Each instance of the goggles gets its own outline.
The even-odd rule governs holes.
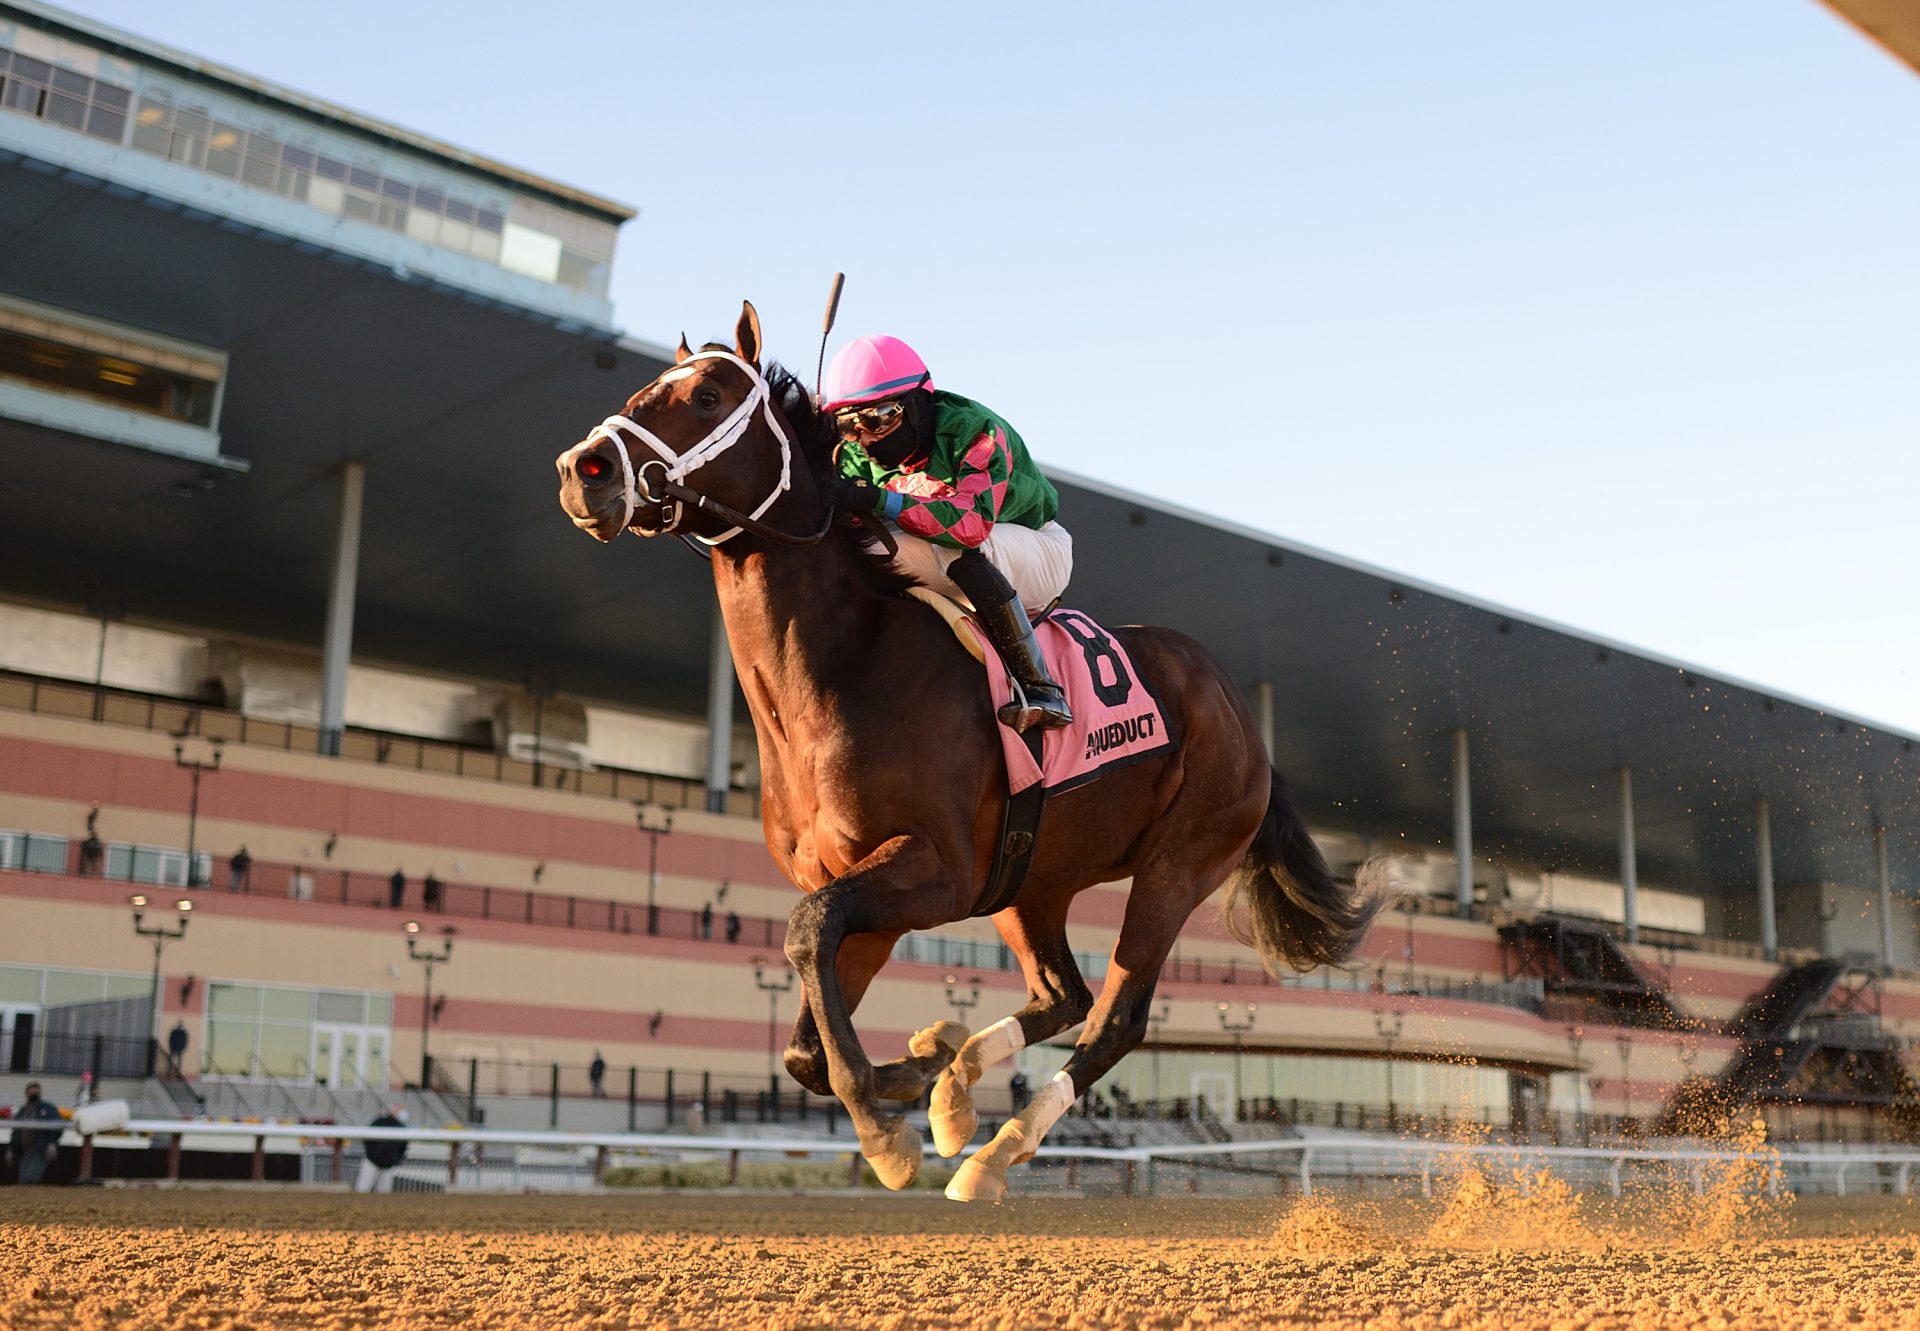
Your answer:
[[[874,438],[882,437],[892,432],[904,420],[905,410],[903,401],[897,399],[889,401],[845,406],[834,412],[835,422],[843,438],[862,434]]]

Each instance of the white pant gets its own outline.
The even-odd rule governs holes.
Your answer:
[[[382,1193],[389,1193],[393,1190],[394,1170],[380,1168],[369,1161],[363,1159],[354,1190],[361,1193],[377,1192]]]
[[[1035,613],[1064,592],[1072,573],[1072,537],[1058,522],[1050,522],[1038,530],[1007,523],[997,524],[979,550],[1007,579],[1030,614]],[[900,548],[894,566],[919,584],[971,605],[969,598],[947,575],[947,567],[965,551],[936,544],[888,524]]]

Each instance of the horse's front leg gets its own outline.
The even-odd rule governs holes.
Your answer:
[[[791,914],[785,951],[801,980],[825,1051],[829,1086],[848,1111],[864,1154],[885,1187],[906,1187],[917,1177],[922,1149],[919,1134],[899,1115],[884,1116],[879,1112],[875,1072],[853,1029],[850,1004],[836,964],[843,944],[853,935],[898,933],[945,924],[964,912],[949,884],[956,880],[933,851],[918,839],[902,837],[889,841],[852,872],[803,899]]]
[[[964,1025],[944,1019],[916,1033],[909,1042],[909,1055],[874,1067],[874,1094],[879,1100],[916,1101],[953,1061],[969,1037]],[[900,934],[853,935],[844,939],[835,964],[850,1013],[857,1010],[874,976],[889,961]],[[825,1049],[812,1013],[803,996],[794,1031],[784,1056],[785,1067],[794,1080],[815,1094],[832,1095]]]

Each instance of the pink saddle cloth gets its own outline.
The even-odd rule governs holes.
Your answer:
[[[1041,757],[1037,764],[1025,738],[1003,724],[998,727],[1007,764],[1010,794],[1017,794],[1038,782],[1051,794],[1091,782],[1107,772],[1177,747],[1159,700],[1136,671],[1124,647],[1091,618],[1076,610],[1058,609],[1036,628],[1036,637],[1053,677],[1064,687],[1074,718],[1072,725],[1042,732]],[[982,645],[995,711],[1015,696],[1007,670],[985,636],[970,619],[966,622]]]

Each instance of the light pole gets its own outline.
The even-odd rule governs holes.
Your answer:
[[[142,919],[149,900],[144,894],[134,894],[129,899],[133,914],[135,935],[152,940],[154,955],[150,1000],[150,1025],[147,1058],[147,1076],[154,1075],[157,1060],[160,980],[162,953],[166,944],[184,937],[190,921],[193,903],[185,898],[175,902],[176,922],[172,928],[165,925],[145,926]]]
[[[101,626],[97,656],[92,719],[97,723],[104,717],[104,660],[110,623],[125,620],[127,613],[127,598],[123,592],[109,598],[90,589],[86,599],[86,612],[99,619]]]
[[[454,930],[452,926],[442,926],[442,943],[437,950],[426,950],[419,947],[420,924],[416,921],[408,921],[405,926],[409,958],[424,964],[425,984],[421,1016],[422,1042],[420,1088],[424,1091],[430,1089],[431,1056],[429,1050],[429,1036],[432,1008],[432,983],[434,968],[449,961],[452,947]]]
[[[959,982],[957,975],[950,973],[943,978],[946,988],[946,1001],[954,1010],[956,1019],[962,1026],[966,1025],[968,1013],[980,1003],[980,981],[978,976],[970,978],[970,993],[964,997],[958,993],[956,987]]]
[[[1402,906],[1406,916],[1406,936],[1404,946],[1405,980],[1403,991],[1410,993],[1415,989],[1415,917],[1418,907],[1418,900],[1409,894],[1403,899]]]
[[[756,956],[753,960],[755,982],[757,987],[768,995],[769,1007],[768,1066],[770,1086],[777,1090],[776,1040],[777,1036],[777,1009],[780,996],[788,992],[793,988],[796,978],[795,974],[790,968],[785,970],[780,980],[769,979],[766,974],[767,958]]]
[[[1386,1094],[1389,1130],[1397,1129],[1397,1109],[1394,1091],[1393,1074],[1393,1062],[1394,1046],[1404,1028],[1404,1011],[1395,1009],[1390,1015],[1382,1010],[1376,1010],[1373,1015],[1377,1034],[1384,1044],[1386,1052]]]
[[[1160,1032],[1170,1018],[1171,1012],[1171,1000],[1162,999],[1155,1010],[1150,1013],[1147,1020],[1150,1028],[1152,1042],[1150,1046],[1152,1069],[1154,1112],[1156,1118],[1161,1117],[1160,1042]]]
[[[1623,1033],[1616,1037],[1616,1044],[1622,1067],[1622,1090],[1624,1101],[1623,1132],[1632,1119],[1632,1095],[1629,1074],[1629,1061],[1633,1041],[1630,1035]]]
[[[1233,1005],[1223,999],[1216,1004],[1222,1029],[1232,1035],[1234,1040],[1233,1085],[1233,1111],[1229,1119],[1238,1121],[1241,1084],[1241,1063],[1243,1035],[1255,1025],[1258,1004],[1250,1001],[1244,1004],[1245,1018],[1230,1018]]]
[[[1588,1125],[1584,1107],[1583,1089],[1584,1077],[1580,1064],[1580,1053],[1584,1038],[1584,1028],[1577,1023],[1570,1023],[1566,1029],[1570,1046],[1573,1068],[1575,1097],[1576,1123],[1584,1146],[1590,1143]]]
[[[201,780],[206,774],[219,770],[223,753],[218,740],[212,743],[210,761],[187,760],[184,755],[184,745],[177,743],[174,747],[176,765],[190,772],[192,786],[190,802],[186,886],[193,887],[200,885],[196,853],[197,811]]]
[[[647,931],[649,935],[658,934],[658,908],[657,904],[658,872],[658,854],[660,838],[672,831],[673,811],[667,807],[635,802],[637,828],[649,837],[649,858],[647,900]]]

